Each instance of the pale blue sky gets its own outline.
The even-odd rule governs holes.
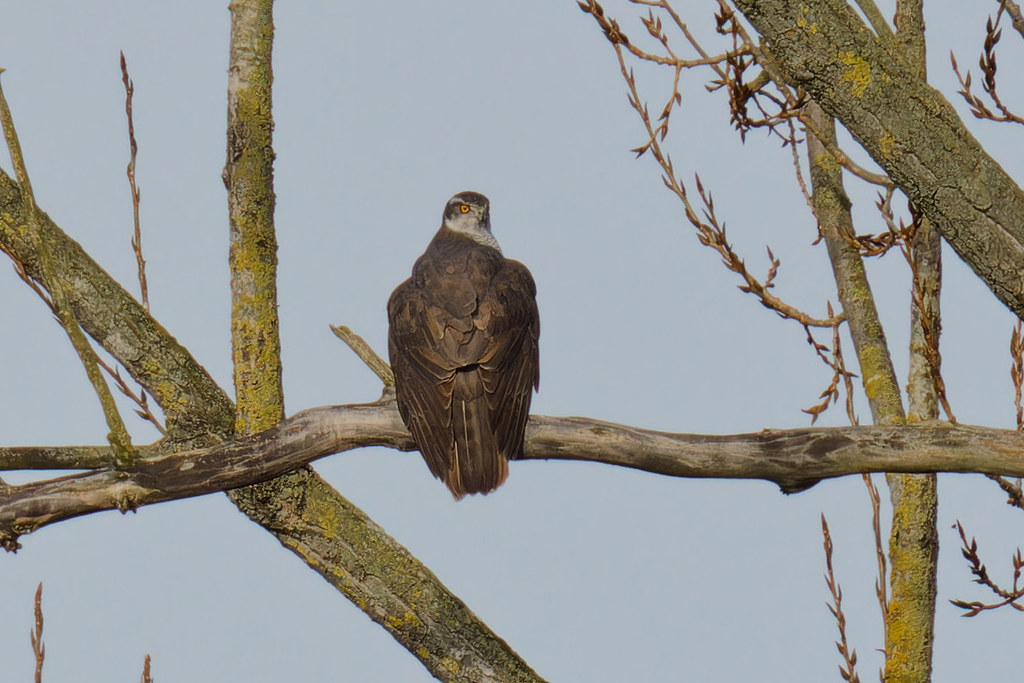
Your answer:
[[[493,228],[506,254],[529,265],[540,289],[542,379],[534,413],[587,416],[671,431],[724,433],[799,426],[831,376],[804,343],[804,333],[736,290],[737,280],[697,241],[651,159],[634,160],[629,150],[643,141],[609,44],[572,0],[509,3],[443,0],[431,3],[280,3],[276,10],[275,101],[281,318],[287,410],[375,399],[379,382],[328,330],[328,324],[347,324],[385,351],[385,302],[436,230],[446,198],[459,190],[476,189],[491,197]],[[676,480],[594,464],[542,462],[512,464],[509,482],[494,495],[455,503],[416,455],[369,448],[320,460],[316,469],[412,551],[541,674],[552,681],[748,681],[836,680],[835,626],[826,609],[819,515],[830,518],[852,642],[859,652],[863,680],[873,679],[881,644],[868,499],[859,477],[830,482],[789,498],[764,482]],[[0,64],[39,204],[113,275],[135,292],[125,124],[117,51],[124,50],[134,79],[143,229],[153,313],[230,392],[226,203],[222,182],[228,21],[227,3],[20,2],[0,13]],[[424,681],[432,679],[411,655],[220,495],[144,508],[134,515],[105,513],[63,523],[24,538],[21,553],[0,556],[0,655],[8,681],[29,681],[33,664],[27,636],[35,584],[44,581],[48,683],[138,680],[144,654],[151,653],[157,681]],[[789,152],[756,132],[743,146],[728,124],[725,95],[704,92],[708,72],[691,73],[669,145],[681,176],[699,171],[736,246],[756,273],[767,270],[766,243],[784,261],[776,293],[818,315],[835,295],[827,260],[793,178]],[[106,430],[96,401],[72,350],[47,310],[7,267],[0,266],[1,441],[5,444],[103,443]],[[1024,522],[991,483],[978,476],[942,476],[940,586],[935,681],[994,680],[1019,670],[1020,616],[1008,610],[965,621],[946,599],[977,597],[950,526],[959,518],[978,536],[993,574],[1003,579]],[[961,422],[1013,426],[1008,344],[1012,318],[950,253],[944,293],[944,365],[951,401]],[[929,2],[930,76],[949,98],[957,90],[947,62],[952,47],[964,66],[976,64],[986,14],[997,5],[959,3],[956,12]],[[899,373],[905,376],[909,276],[895,253],[869,266]],[[1016,178],[1024,177],[1019,131],[970,120],[969,125]],[[713,41],[713,5],[679,2],[694,30]],[[852,188],[861,232],[880,229],[870,189]],[[1008,30],[1000,60],[1009,99],[1021,42]],[[645,95],[656,112],[665,98],[664,74],[640,73]],[[631,36],[643,35],[633,7],[609,1]],[[150,442],[154,432],[128,416],[137,443]],[[819,423],[843,424],[838,410]]]

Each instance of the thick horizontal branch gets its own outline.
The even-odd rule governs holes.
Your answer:
[[[245,510],[287,547],[392,634],[405,647],[445,680],[481,680],[476,671],[491,671],[495,681],[533,681],[540,680],[514,652],[398,542],[312,472],[302,469],[291,471],[289,483],[276,496],[254,500]],[[81,326],[140,382],[165,412],[170,441],[139,451],[149,460],[170,450],[229,436],[234,428],[234,405],[203,367],[75,242],[44,214],[40,216],[43,237],[50,245],[58,277],[67,286],[70,303]],[[84,482],[81,474],[64,483],[47,482],[28,489],[8,487],[0,480],[0,503],[10,501],[5,524],[0,524],[0,542],[10,549],[17,546],[17,534],[48,523],[102,509],[131,506],[194,495],[185,479],[175,491],[170,483],[145,484],[145,468],[126,474],[105,469],[113,459],[107,448],[0,448],[0,468],[84,468],[100,470]],[[0,170],[0,248],[21,265],[30,281],[40,279],[39,256],[27,234],[18,185]],[[236,487],[262,479],[259,463],[237,479]],[[294,469],[288,464],[272,472]],[[16,500],[4,495],[14,491]]]
[[[907,426],[879,426],[774,430],[735,435],[670,434],[582,418],[532,417],[528,426],[525,459],[556,459],[601,462],[670,476],[700,478],[760,479],[771,481],[789,493],[806,489],[823,479],[867,472],[971,472],[1024,478],[1024,436],[1015,431],[942,423]],[[407,451],[415,448],[390,395],[375,404],[318,407],[298,413],[276,427],[255,436],[202,449],[157,456],[143,456],[132,471],[106,469],[13,487],[0,495],[0,545],[16,550],[18,536],[64,519],[108,509],[130,510],[144,505],[232,489],[273,478],[329,454],[366,446],[381,446]],[[61,462],[68,462],[67,449],[59,449]]]

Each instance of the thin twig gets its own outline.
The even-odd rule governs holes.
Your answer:
[[[788,141],[784,145],[789,146],[791,151],[795,175],[802,194],[808,207],[813,215],[816,217],[813,204],[813,200],[805,180],[801,164],[800,149],[800,143],[803,141],[797,139],[796,127],[792,119],[786,121],[789,129]]]
[[[152,424],[162,435],[166,435],[166,430],[164,426],[151,410],[148,400],[148,395],[142,388],[137,395],[120,374],[117,366],[112,367],[101,358],[93,348],[96,361],[99,365],[115,382],[120,392],[137,406],[135,410],[136,415]]]
[[[395,383],[394,374],[388,363],[379,356],[365,340],[346,326],[338,326],[330,325],[331,330],[336,336],[347,344],[350,348],[381,380],[386,387],[393,387]]]
[[[887,228],[886,232],[875,234],[866,234],[856,235],[846,229],[839,234],[845,242],[858,249],[862,257],[879,257],[884,256],[892,249],[908,243],[914,236],[917,224],[911,223],[908,227],[901,218],[897,224],[892,207],[892,202],[896,187],[886,187],[884,193],[880,192],[875,204]]]
[[[875,583],[876,596],[881,612],[885,638],[883,638],[883,642],[887,642],[889,604],[887,594],[887,562],[881,527],[881,515],[880,494],[873,480],[869,474],[862,474],[863,480],[868,491],[872,509],[872,525],[875,543],[875,549],[877,564],[877,575]]]
[[[34,605],[34,616],[35,618],[34,627],[30,632],[30,640],[36,664],[35,671],[35,683],[42,683],[42,672],[45,656],[45,646],[42,640],[43,632],[43,614],[41,606],[42,583],[40,583],[35,594]]]
[[[839,165],[853,175],[867,182],[884,188],[891,189],[895,188],[895,183],[887,175],[870,171],[857,163],[831,139],[826,139],[823,144]],[[801,112],[799,117],[802,124],[813,134],[818,135],[813,119],[804,112]]]
[[[136,162],[138,147],[134,131],[133,108],[134,85],[128,73],[126,59],[122,50],[120,54],[120,66],[126,94],[125,106],[130,147],[130,158],[126,169],[132,201],[133,215],[133,233],[131,244],[137,263],[137,275],[140,287],[141,300],[146,313],[150,312],[150,307],[146,269],[146,262],[142,253],[140,211],[140,191],[136,182]],[[114,378],[123,394],[131,399],[139,407],[135,412],[141,417],[151,422],[162,434],[166,433],[162,426],[149,409],[147,395],[141,384],[138,394],[129,389],[118,373],[112,372],[108,366],[101,362],[104,368]]]
[[[56,309],[50,297],[40,285],[28,275],[24,265],[13,252],[6,248],[7,247],[0,242],[0,250],[10,258],[15,271],[21,280],[34,291],[55,316],[56,314]]]
[[[979,67],[983,75],[982,88],[1000,113],[996,114],[986,104],[983,99],[971,91],[972,79],[969,70],[965,76],[961,74],[954,53],[950,52],[951,65],[961,87],[959,93],[969,105],[972,114],[977,118],[1000,122],[1009,122],[1024,124],[1024,118],[1011,111],[1002,101],[998,94],[996,85],[997,65],[995,48],[1001,37],[999,22],[1004,11],[1009,9],[1008,3],[1003,2],[993,21],[991,15],[987,20],[983,51],[979,60]],[[1014,26],[1019,30],[1016,17],[1014,17]],[[1017,10],[1019,17],[1019,6]]]
[[[833,545],[825,516],[822,513],[821,518],[826,564],[825,580],[832,596],[832,604],[827,604],[828,609],[836,620],[839,633],[839,639],[835,644],[844,661],[838,669],[843,680],[849,683],[859,683],[860,679],[855,670],[857,659],[856,651],[849,647],[846,632],[846,619],[842,609],[842,591],[835,577],[832,560],[833,554]]]
[[[120,56],[120,63],[122,78],[126,93],[125,109],[127,118],[130,149],[130,159],[126,169],[132,198],[134,231],[131,243],[137,262],[137,270],[142,303],[146,311],[150,311],[147,280],[145,267],[146,263],[142,253],[140,215],[139,211],[140,201],[140,191],[137,186],[135,172],[136,160],[138,147],[134,132],[133,109],[133,103],[134,85],[128,74],[125,56],[121,51]]]
[[[1011,334],[1010,350],[1012,363],[1011,368],[1011,377],[1014,387],[1014,403],[1016,410],[1016,424],[1018,430],[1024,430],[1024,405],[1022,405],[1022,385],[1024,385],[1024,338],[1022,322],[1018,320]]]
[[[109,428],[108,439],[114,451],[118,466],[127,467],[133,463],[135,454],[128,431],[125,427],[111,393],[96,362],[96,357],[67,300],[64,283],[56,277],[49,244],[41,232],[38,210],[9,107],[0,88],[0,115],[4,134],[21,191],[22,207],[28,223],[29,238],[34,242],[38,253],[43,282],[50,293],[56,313],[80,359],[99,399]]]
[[[1019,319],[1011,332],[1010,348],[1011,362],[1010,374],[1014,389],[1014,400],[1017,431],[1024,431],[1024,403],[1022,403],[1022,389],[1024,389],[1024,325]],[[1007,503],[1024,511],[1024,489],[1019,478],[1012,482],[1003,477],[990,475],[989,478],[997,483],[1008,496]]]
[[[727,239],[724,226],[719,223],[711,193],[705,190],[699,176],[695,176],[695,184],[701,200],[703,219],[699,217],[690,200],[684,185],[677,177],[670,157],[661,149],[659,135],[652,123],[648,111],[641,103],[634,76],[626,66],[620,47],[616,46],[621,72],[630,91],[630,101],[646,127],[649,136],[645,151],[649,150],[664,171],[663,182],[683,203],[685,216],[697,231],[698,241],[718,252],[727,268],[737,274],[744,280],[744,284],[739,286],[739,290],[756,295],[764,306],[775,311],[781,316],[814,327],[832,327],[839,316],[831,316],[825,319],[815,318],[797,309],[770,293],[771,282],[762,282],[749,273],[742,258],[735,252]]]
[[[838,323],[833,329],[833,359],[839,372],[843,379],[846,399],[845,400],[845,406],[848,417],[852,426],[857,426],[859,421],[855,414],[854,403],[854,394],[853,379],[857,375],[846,370],[844,357],[842,352],[841,337]]]
[[[1008,605],[1019,611],[1024,611],[1024,606],[1016,602],[1024,597],[1024,589],[1021,585],[1022,570],[1024,570],[1024,557],[1018,547],[1012,558],[1013,572],[1013,588],[1009,590],[1001,587],[989,577],[986,566],[981,562],[978,552],[978,547],[975,537],[968,541],[966,533],[961,523],[957,520],[956,525],[962,544],[962,554],[969,563],[971,572],[974,576],[974,582],[987,588],[1002,599],[993,603],[985,603],[978,601],[951,600],[950,603],[966,611],[960,616],[969,617],[975,616],[983,611],[995,609]]]
[[[151,656],[148,654],[146,654],[144,660],[144,666],[141,678],[140,679],[140,683],[153,683],[153,679],[151,676],[150,667],[151,669]]]
[[[918,319],[925,342],[921,350],[928,364],[936,398],[951,423],[957,422],[947,396],[946,387],[941,370],[942,358],[939,348],[939,339],[941,332],[941,324],[937,313],[938,291],[925,292],[927,287],[937,287],[941,271],[936,261],[933,272],[922,275],[919,271],[917,254],[919,249],[913,236],[918,234],[917,227],[924,218],[911,207],[914,229],[910,237],[899,241],[900,248],[910,268],[912,283],[911,294],[912,302],[918,312]],[[933,302],[937,310],[932,310]]]
[[[810,327],[804,326],[808,343],[824,363],[833,370],[833,376],[830,383],[820,395],[821,402],[801,411],[812,416],[812,426],[826,409],[837,402],[840,396],[839,385],[841,380],[846,390],[846,409],[851,418],[851,424],[857,424],[853,414],[852,379],[858,375],[846,370],[842,355],[839,328],[841,321],[837,319],[836,323],[833,327],[832,344],[831,349],[827,346],[816,341]],[[827,310],[830,317],[835,317],[832,309],[831,302],[827,302]]]
[[[1011,481],[1002,476],[996,475],[985,475],[990,479],[996,483],[1007,495],[1007,504],[1008,504],[1024,511],[1024,489],[1022,489],[1020,477]]]

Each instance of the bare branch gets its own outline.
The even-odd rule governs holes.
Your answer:
[[[1024,15],[1019,4],[1010,0],[1001,0],[1001,7],[1011,16],[1013,28],[1024,38]]]
[[[881,503],[879,491],[873,480],[869,474],[863,474],[862,477],[868,491],[872,509],[872,526],[875,543],[875,551],[877,563],[877,575],[875,583],[876,597],[880,608],[885,636],[883,640],[887,642],[889,603],[887,595],[887,563],[881,528]]]
[[[1024,437],[1018,431],[930,422],[919,426],[883,426],[766,430],[751,434],[725,435],[671,434],[588,419],[532,416],[528,425],[524,460],[556,459],[601,462],[675,477],[761,479],[775,482],[785,493],[803,491],[823,479],[867,472],[964,472],[1024,476]],[[17,536],[71,517],[109,509],[131,510],[139,506],[231,489],[276,477],[327,455],[366,446],[381,446],[406,451],[416,448],[399,415],[390,391],[376,403],[313,408],[299,413],[266,432],[201,449],[163,455],[146,448],[133,469],[126,471],[107,469],[12,487],[0,496],[0,539],[9,550],[17,547]]]
[[[843,680],[852,683],[860,683],[859,677],[855,671],[857,659],[856,651],[850,648],[847,640],[846,629],[846,617],[842,610],[842,591],[835,577],[832,560],[833,556],[833,545],[826,519],[823,513],[821,517],[824,550],[826,561],[826,570],[825,579],[832,597],[832,604],[827,605],[830,612],[836,620],[839,633],[839,639],[836,643],[837,648],[845,663],[839,667],[840,674]]]
[[[22,209],[27,219],[30,240],[35,246],[38,254],[43,283],[52,297],[53,309],[80,359],[101,405],[109,430],[108,439],[112,446],[115,458],[121,466],[130,466],[134,458],[134,452],[129,435],[108,387],[96,362],[96,356],[83,331],[69,302],[69,297],[64,284],[58,279],[51,248],[42,232],[39,208],[36,204],[12,116],[5,97],[0,89],[0,118],[2,122],[3,132],[21,190]]]
[[[1001,37],[999,22],[1007,4],[1002,4],[994,21],[990,16],[987,21],[983,52],[979,60],[979,67],[983,75],[982,87],[1000,113],[994,113],[980,96],[974,94],[971,89],[972,81],[970,71],[965,76],[961,74],[954,53],[950,53],[951,65],[961,87],[959,93],[969,105],[972,114],[977,118],[1000,122],[1009,122],[1024,124],[1024,118],[1012,112],[1002,101],[998,94],[996,85],[997,65],[995,48]]]
[[[42,683],[42,670],[45,658],[45,646],[42,640],[43,630],[43,614],[41,605],[42,583],[40,583],[35,594],[34,603],[34,627],[30,632],[30,639],[36,665],[35,668],[35,683]]]
[[[857,0],[857,4],[871,24],[879,38],[888,39],[894,38],[894,34],[892,29],[886,21],[878,7],[873,0]]]
[[[102,469],[109,466],[112,456],[109,446],[24,446],[20,447],[0,447],[0,471],[17,470],[57,470],[80,469]],[[148,447],[143,445],[139,450],[144,456]]]
[[[1018,508],[1024,511],[1024,489],[1022,489],[1020,477],[1014,480],[1016,481],[1011,481],[1001,476],[992,475],[987,476],[996,483],[1007,495],[1007,504]]]
[[[838,319],[832,330],[832,347],[830,348],[816,341],[810,327],[806,326],[807,340],[824,364],[833,370],[833,376],[830,383],[819,396],[823,400],[818,404],[802,411],[812,416],[811,425],[815,423],[818,417],[831,405],[835,404],[840,396],[839,385],[842,380],[846,393],[846,408],[852,424],[858,424],[853,411],[853,398],[852,381],[857,375],[846,370],[842,352],[839,330],[840,323]],[[830,301],[827,306],[828,314],[833,317],[833,310]]]
[[[349,347],[382,381],[385,387],[393,387],[395,383],[393,372],[387,362],[382,359],[362,337],[355,333],[348,326],[337,326],[331,325],[330,328],[337,337],[346,343]]]
[[[1011,334],[1010,350],[1012,362],[1011,369],[1011,378],[1014,386],[1015,394],[1016,422],[1018,430],[1024,430],[1024,405],[1022,405],[1022,384],[1024,384],[1024,338],[1022,322],[1018,320]]]
[[[814,203],[820,232],[826,244],[836,283],[838,295],[845,314],[861,370],[861,381],[866,390],[874,421],[879,424],[903,422],[904,414],[901,399],[885,337],[860,253],[847,238],[853,231],[851,203],[844,187],[842,174],[828,153],[827,141],[835,142],[835,124],[815,101],[806,106],[807,116],[826,139],[822,140],[815,135],[808,136],[807,146]]]
[[[1017,269],[1005,265],[1019,262],[1024,249],[1024,229],[1018,217],[1024,213],[1024,192],[966,129],[951,105],[921,78],[919,71],[877,41],[854,10],[844,2],[827,2],[819,5],[776,0],[735,0],[735,4],[771,48],[771,55],[791,87],[803,89],[831,115],[838,119],[924,215],[930,218],[948,242],[1000,300],[1020,316],[1024,316],[1024,284]]]
[[[69,301],[82,328],[138,381],[157,402],[165,414],[168,432],[179,438],[191,438],[198,434],[228,435],[232,428],[233,405],[228,397],[191,355],[120,285],[43,212],[39,210],[38,219],[42,235],[56,256],[59,277],[65,284]],[[26,239],[29,217],[25,214],[20,187],[0,169],[0,243],[33,281],[43,282],[39,251],[33,241]]]
[[[797,309],[769,292],[778,264],[774,259],[769,279],[761,281],[749,273],[742,258],[735,252],[726,238],[725,228],[716,217],[712,194],[705,189],[696,175],[696,186],[702,205],[700,215],[690,200],[685,186],[677,176],[671,158],[660,146],[668,131],[668,123],[673,104],[681,98],[678,89],[678,69],[672,94],[656,125],[641,99],[633,72],[626,65],[622,47],[629,44],[616,21],[606,16],[602,7],[593,0],[578,3],[584,12],[592,15],[616,50],[621,73],[627,85],[630,103],[641,119],[647,133],[647,142],[633,150],[639,156],[649,152],[657,161],[663,172],[663,181],[667,188],[677,196],[683,205],[686,218],[696,230],[700,242],[718,252],[725,266],[745,280],[739,289],[755,295],[764,306],[777,312],[782,317],[796,320],[805,326],[832,327],[842,316],[831,316],[827,319],[816,318]],[[651,31],[660,31],[660,25],[652,18],[644,21]],[[721,68],[715,67],[727,82],[732,82]],[[734,117],[745,118],[736,108],[734,103]],[[722,25],[730,23],[727,16],[719,20]],[[663,2],[655,6],[666,7]],[[732,68],[742,68],[736,63]],[[676,15],[676,21],[683,26]]]
[[[138,417],[147,421],[159,431],[162,435],[166,435],[166,429],[150,408],[146,392],[141,386],[138,394],[131,388],[121,375],[116,365],[113,367],[102,359],[96,351],[92,349],[96,362],[114,381],[119,391],[137,406],[135,412]]]
[[[939,294],[941,287],[941,241],[938,233],[927,219],[912,209],[914,228],[911,238],[900,240],[900,248],[911,270],[912,281],[911,294],[912,303],[911,368],[908,380],[911,418],[929,420],[938,418],[936,400],[952,423],[957,421],[948,400],[945,383],[941,371],[942,358],[939,345],[941,330],[941,318],[939,310]]]
[[[962,554],[969,564],[975,583],[985,586],[1002,600],[992,603],[985,603],[977,601],[950,600],[952,604],[966,611],[961,616],[972,617],[977,615],[983,611],[995,609],[1008,605],[1019,611],[1024,611],[1024,606],[1018,602],[1024,595],[1024,586],[1021,586],[1021,576],[1024,569],[1024,558],[1019,547],[1012,558],[1013,572],[1013,589],[1004,589],[989,577],[986,566],[981,562],[976,541],[973,537],[968,542],[965,530],[958,520],[956,526],[962,542]]]
[[[126,171],[129,182],[132,201],[134,230],[131,243],[137,264],[137,274],[140,286],[141,299],[146,312],[150,310],[147,281],[145,269],[146,263],[142,251],[140,216],[139,210],[140,204],[140,191],[137,186],[136,181],[135,170],[138,147],[134,132],[133,105],[134,85],[128,74],[126,59],[123,52],[120,52],[120,66],[122,74],[122,79],[126,93],[125,109],[127,118],[130,149],[130,158]]]

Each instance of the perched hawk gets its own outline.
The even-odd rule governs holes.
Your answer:
[[[487,493],[497,488],[508,476],[507,460],[521,457],[532,391],[539,384],[539,321],[534,280],[525,265],[505,258],[491,230],[488,198],[476,192],[463,192],[452,197],[445,207],[442,224],[422,256],[415,263],[411,277],[396,288],[388,301],[390,359],[395,376],[398,408],[431,472],[445,483],[457,500],[471,493]]]

